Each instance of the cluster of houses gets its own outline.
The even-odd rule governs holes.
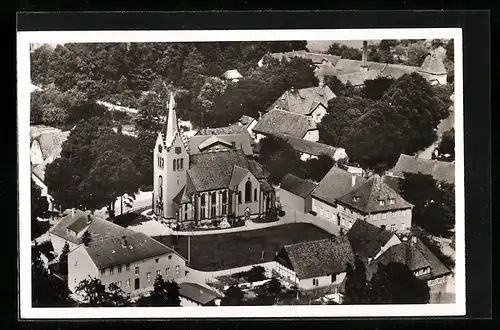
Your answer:
[[[402,155],[394,168],[383,176],[365,177],[362,170],[353,166],[333,167],[318,183],[286,174],[278,190],[268,180],[268,173],[255,159],[260,139],[267,136],[281,136],[300,154],[302,161],[328,154],[337,164],[341,160],[348,164],[348,155],[345,149],[319,143],[318,125],[327,112],[328,102],[336,96],[329,87],[320,82],[319,86],[285,91],[258,120],[244,115],[236,124],[225,127],[203,129],[193,134],[184,134],[177,119],[172,92],[164,131],[158,134],[153,153],[154,176],[152,210],[158,221],[192,227],[233,216],[248,219],[265,214],[279,203],[304,214],[309,213],[342,228],[341,234],[330,239],[306,242],[282,247],[276,257],[275,272],[282,279],[295,284],[302,290],[323,290],[330,293],[340,293],[345,282],[346,266],[357,256],[366,263],[369,278],[376,270],[376,265],[393,261],[404,263],[420,278],[432,285],[445,281],[451,273],[419,239],[410,235],[413,206],[399,194],[399,183],[405,172],[419,172],[431,175],[441,181],[454,183],[454,164]],[[173,249],[144,234],[130,230],[82,211],[73,210],[48,231],[56,258],[67,241],[70,247],[68,258],[68,286],[73,292],[80,281],[90,276],[98,278],[106,285],[114,283],[126,293],[138,294],[151,290],[155,277],[161,274],[165,279],[180,280],[182,297],[197,305],[216,304],[220,297],[203,286],[182,281],[189,271],[188,261]],[[336,74],[341,81],[349,81],[355,85],[378,76],[398,77],[409,72],[418,72],[431,81],[446,83],[446,72],[442,73],[442,51],[438,49],[428,55],[421,69],[397,65],[367,62],[365,42],[362,61],[345,60],[337,56],[299,52],[271,55],[282,60],[294,57],[310,58],[317,66],[317,72]],[[32,132],[31,157],[33,178],[43,186],[43,167],[60,154],[61,145],[69,133],[56,131]],[[224,78],[234,81],[242,77],[237,72],[227,71]],[[89,233],[90,241],[83,239],[85,231]]]

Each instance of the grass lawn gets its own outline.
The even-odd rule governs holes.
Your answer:
[[[226,269],[273,261],[277,251],[286,245],[302,242],[327,238],[331,236],[329,233],[313,225],[309,224],[297,223],[299,224],[290,224],[255,230],[230,233],[195,236],[191,236],[191,262],[190,267],[203,271],[210,271]],[[153,237],[157,240],[168,246],[174,247],[182,256],[187,258],[187,236],[179,236],[177,243],[174,245],[177,236],[167,235],[169,236],[159,236]],[[261,258],[263,250],[265,255]]]

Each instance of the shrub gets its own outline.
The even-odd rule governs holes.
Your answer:
[[[278,216],[281,217],[285,216],[285,211],[281,209],[279,210],[278,211]]]

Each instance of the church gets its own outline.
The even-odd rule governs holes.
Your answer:
[[[223,219],[231,215],[248,219],[252,216],[256,216],[264,214],[275,205],[276,198],[274,188],[269,184],[264,170],[260,164],[244,151],[240,144],[230,143],[225,143],[224,139],[207,137],[206,144],[201,152],[190,152],[189,141],[185,141],[180,132],[174,106],[174,96],[172,92],[170,96],[167,123],[164,131],[158,134],[153,154],[154,160],[154,177],[153,210],[159,220],[182,225],[200,225],[210,222],[214,219]]]

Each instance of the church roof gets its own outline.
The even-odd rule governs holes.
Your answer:
[[[174,95],[172,91],[170,94],[169,108],[168,111],[168,116],[166,124],[165,140],[165,144],[167,148],[171,146],[175,138],[179,133],[179,129],[178,124],[176,113],[174,109]]]
[[[190,154],[197,154],[202,152],[206,149],[214,145],[220,144],[224,145],[228,149],[241,149],[247,155],[252,155],[253,152],[251,144],[250,135],[245,131],[244,133],[236,134],[203,135],[196,135],[189,138],[189,150]]]

